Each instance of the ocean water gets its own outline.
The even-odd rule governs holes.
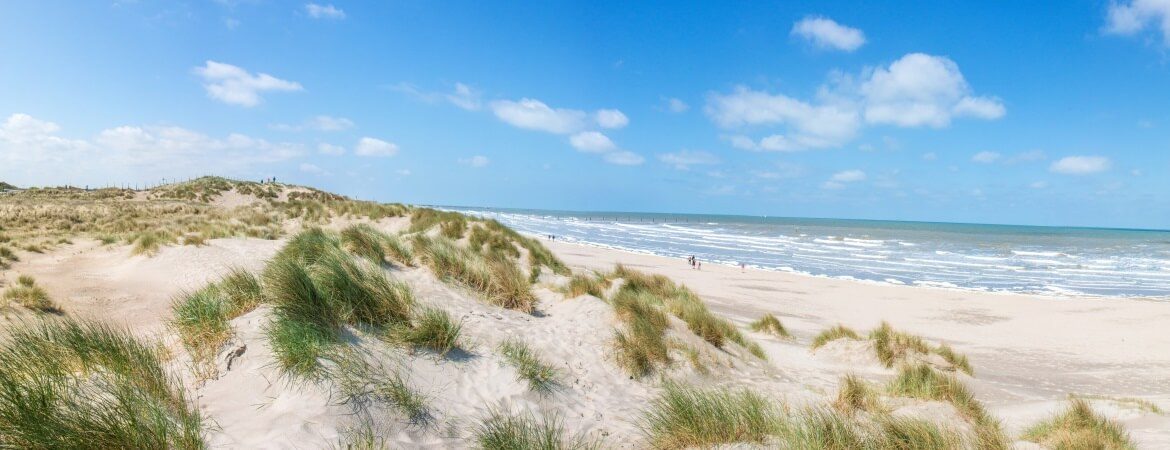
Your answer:
[[[448,209],[495,219],[522,232],[538,235],[554,234],[561,241],[681,258],[694,255],[707,264],[746,265],[753,268],[884,283],[1063,296],[1170,297],[1170,231],[1102,229],[854,220],[627,213],[580,212],[452,207]]]

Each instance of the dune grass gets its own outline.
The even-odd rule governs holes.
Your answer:
[[[136,255],[155,256],[159,251],[161,246],[169,243],[173,241],[173,237],[164,232],[156,231],[146,231],[136,235],[133,240],[132,254]]]
[[[663,449],[679,449],[697,447],[709,447],[721,444],[744,443],[765,444],[769,436],[777,434],[780,429],[780,417],[770,401],[749,390],[734,391],[726,389],[704,389],[667,382],[661,394],[651,402],[640,423],[642,430],[652,447]]]
[[[854,330],[839,324],[831,328],[825,330],[815,336],[811,344],[811,348],[815,350],[831,341],[844,338],[856,340],[860,340],[861,338],[859,334]]]
[[[1008,439],[1002,430],[1000,422],[989,413],[964,384],[953,375],[940,373],[924,363],[901,366],[897,375],[887,386],[887,392],[892,395],[945,402],[949,403],[974,426],[976,436],[981,448],[1009,448]]]
[[[187,234],[182,237],[182,241],[183,245],[201,247],[207,245],[206,238],[199,234]]]
[[[509,339],[500,344],[498,350],[506,362],[517,370],[520,379],[526,381],[532,391],[544,394],[549,392],[560,384],[560,374],[557,369],[544,362],[536,352],[524,342],[516,339]]]
[[[381,264],[386,259],[385,249],[386,235],[367,224],[363,223],[349,226],[343,229],[340,233],[340,240],[342,248],[354,254],[364,258],[376,264]]]
[[[389,369],[379,364],[371,364],[356,352],[343,350],[332,356],[334,364],[329,370],[328,378],[334,382],[344,397],[343,402],[350,405],[359,411],[367,411],[372,402],[379,402],[389,404],[410,423],[425,425],[430,423],[433,419],[428,405],[429,399],[412,386],[401,373],[401,369]]]
[[[618,365],[627,373],[633,377],[642,377],[648,375],[660,367],[670,364],[669,346],[665,340],[665,332],[669,325],[669,319],[666,314],[652,304],[654,300],[651,294],[623,290],[616,295],[611,302],[617,316],[626,326],[624,330],[615,330],[614,345]]]
[[[583,274],[579,273],[572,276],[565,289],[566,297],[573,298],[588,294],[600,299],[605,299],[605,291],[608,287],[609,283],[603,275],[595,273],[591,274]]]
[[[970,376],[974,376],[974,371],[968,359],[965,355],[956,352],[947,344],[943,343],[933,349],[933,352],[940,356],[954,367],[955,369],[963,372]]]
[[[431,307],[423,309],[415,315],[412,326],[402,326],[394,327],[389,330],[389,336],[393,341],[403,343],[416,348],[422,348],[435,352],[441,356],[461,347],[460,339],[462,327],[462,322],[455,322],[445,310]]]
[[[841,378],[836,399],[832,406],[842,413],[851,414],[859,411],[870,412],[879,412],[883,410],[878,395],[868,383],[851,373]]]
[[[188,404],[181,385],[164,370],[154,346],[139,341],[127,331],[101,324],[64,319],[25,325],[13,329],[11,335],[0,344],[0,448],[154,448],[199,449],[206,447],[201,435],[203,421],[196,408]]]
[[[750,324],[750,328],[754,331],[771,334],[783,338],[790,338],[791,336],[787,329],[783,325],[774,315],[767,313],[758,320]]]
[[[396,262],[407,267],[413,267],[415,263],[414,253],[410,247],[401,239],[397,236],[391,235],[386,235],[384,241],[386,255]]]
[[[438,277],[455,281],[483,294],[489,303],[506,308],[531,313],[535,310],[537,300],[526,277],[512,261],[497,257],[487,257],[463,247],[451,240],[443,237],[431,238],[417,233],[412,240],[415,249],[422,253],[424,261]]]
[[[539,420],[530,414],[512,414],[492,409],[474,430],[473,439],[476,447],[486,450],[572,450],[601,448],[598,443],[589,441],[581,437],[567,435],[559,416],[548,416]]]
[[[895,330],[884,320],[880,325],[869,333],[869,338],[873,343],[876,354],[880,362],[887,368],[892,368],[895,363],[905,360],[909,353],[925,354],[930,352],[930,348],[920,337]]]
[[[1121,425],[1095,412],[1087,401],[1077,398],[1072,398],[1066,410],[1048,419],[1034,425],[1023,432],[1022,438],[1055,449],[1081,449],[1128,450],[1137,448]]]
[[[215,356],[233,334],[229,321],[254,309],[262,302],[263,297],[262,288],[257,277],[249,272],[237,268],[232,270],[217,282],[211,283],[196,291],[180,294],[172,303],[172,318],[169,325],[176,330],[195,363],[195,374],[202,379],[212,378],[215,374]]]
[[[32,311],[41,313],[62,314],[61,310],[50,298],[47,292],[39,286],[37,286],[34,278],[27,275],[20,275],[17,280],[16,284],[7,288],[4,293],[3,298],[8,302],[14,302],[23,307]]]

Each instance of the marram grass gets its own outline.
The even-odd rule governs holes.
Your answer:
[[[391,340],[419,348],[432,351],[442,356],[453,350],[461,347],[460,339],[462,328],[462,322],[455,322],[445,310],[432,307],[427,307],[416,313],[413,323],[391,328],[389,334]]]
[[[1021,438],[1055,449],[1074,449],[1130,450],[1137,448],[1121,425],[1095,412],[1087,401],[1078,398],[1070,399],[1068,409],[1025,430]]]
[[[710,447],[722,444],[747,443],[764,444],[770,436],[778,433],[780,429],[780,417],[772,402],[749,390],[703,389],[667,381],[661,394],[651,402],[640,423],[643,432],[652,447],[662,449],[676,449]]]
[[[814,350],[834,340],[841,339],[846,339],[859,340],[860,336],[856,331],[839,324],[831,328],[825,330],[815,336],[811,344],[811,348]]]
[[[498,351],[507,363],[516,369],[520,379],[527,382],[531,390],[540,393],[548,393],[560,384],[560,374],[558,370],[542,360],[538,353],[522,341],[515,339],[509,339],[499,345]]]
[[[14,302],[19,305],[34,312],[45,313],[60,314],[62,311],[50,298],[47,292],[42,287],[37,286],[34,278],[27,275],[19,275],[16,285],[11,286],[4,291],[3,297],[6,302]]]
[[[754,331],[771,334],[783,338],[787,338],[791,337],[790,333],[774,315],[767,313],[758,320],[750,324],[750,328]]]
[[[530,414],[513,414],[493,409],[491,409],[474,430],[473,440],[476,447],[486,450],[578,450],[602,448],[598,443],[566,433],[562,422],[558,416],[549,416],[539,419]]]

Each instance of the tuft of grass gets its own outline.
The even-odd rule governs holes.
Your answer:
[[[877,394],[868,383],[852,374],[848,374],[841,379],[836,400],[833,403],[834,408],[841,412],[848,414],[852,414],[857,411],[874,412],[883,410]]]
[[[207,245],[206,240],[202,235],[198,234],[191,234],[183,236],[183,245],[187,245],[200,247]]]
[[[260,280],[255,274],[239,268],[233,268],[217,282],[217,287],[226,302],[226,316],[230,320],[250,312],[264,302],[263,289]]]
[[[772,334],[782,338],[790,338],[791,336],[787,329],[783,325],[774,315],[767,313],[758,320],[750,324],[750,328],[754,331]]]
[[[1002,426],[973,395],[966,386],[953,375],[939,373],[923,362],[912,365],[903,365],[894,379],[888,383],[887,392],[893,395],[929,400],[948,402],[974,426],[977,439],[981,448],[1010,448],[1010,442],[1002,430]]]
[[[362,223],[349,226],[340,232],[340,240],[342,248],[354,254],[367,259],[376,264],[381,264],[386,258],[384,244],[387,238],[385,234],[375,229],[370,225]]]
[[[785,419],[778,440],[783,443],[782,448],[836,450],[928,450],[965,448],[963,437],[954,430],[930,421],[882,414],[863,421],[849,413],[834,409],[813,407],[800,411]]]
[[[823,331],[814,338],[811,344],[811,348],[815,350],[833,340],[845,338],[856,340],[861,339],[857,332],[845,326],[839,324],[824,331]]]
[[[955,352],[948,344],[942,343],[932,351],[942,357],[955,368],[971,376],[975,375],[973,369],[968,359],[965,355]]]
[[[1095,412],[1087,401],[1077,398],[1072,398],[1066,410],[1025,430],[1022,436],[1023,439],[1041,444],[1048,448],[1065,449],[1083,449],[1128,450],[1137,448],[1121,425]]]
[[[743,443],[765,444],[769,436],[780,431],[781,421],[771,402],[750,390],[734,391],[723,389],[703,389],[667,382],[662,393],[650,403],[640,424],[652,447],[664,449],[677,449],[697,447],[712,447],[720,444]]]
[[[595,273],[591,275],[581,274],[574,274],[571,278],[566,288],[566,296],[569,298],[574,298],[579,296],[588,294],[600,299],[605,299],[605,291],[609,284],[605,277],[600,274]]]
[[[516,369],[519,377],[527,382],[531,390],[541,393],[548,393],[559,384],[560,374],[555,368],[542,361],[538,354],[522,341],[513,339],[509,339],[500,344],[498,350],[508,364]]]
[[[370,364],[353,351],[343,351],[333,356],[335,364],[329,371],[329,378],[334,381],[344,397],[344,402],[349,404],[360,410],[364,410],[373,401],[389,403],[412,424],[429,424],[433,418],[429,410],[427,397],[413,388],[402,375],[400,370],[391,370],[379,365]]]
[[[414,254],[410,247],[404,242],[396,236],[390,235],[386,235],[384,240],[385,250],[388,256],[398,263],[408,267],[414,266]]]
[[[526,277],[512,261],[497,257],[486,258],[480,254],[459,246],[453,241],[444,237],[430,238],[418,233],[413,239],[413,247],[422,254],[424,261],[438,277],[454,280],[482,293],[491,304],[528,313],[534,311],[537,300]]]
[[[665,332],[669,325],[669,318],[659,309],[653,305],[654,297],[647,293],[637,293],[623,290],[613,297],[612,305],[619,320],[626,324],[626,330],[615,330],[614,343],[617,361],[620,367],[633,377],[641,377],[649,374],[659,367],[670,363],[669,348],[665,340]]]
[[[23,307],[36,312],[59,314],[63,311],[50,299],[48,293],[42,288],[37,286],[33,277],[26,275],[19,275],[16,285],[9,287],[4,293],[4,299],[10,302],[15,302]]]
[[[264,281],[267,293],[274,305],[274,319],[266,331],[278,363],[287,374],[316,380],[322,375],[324,367],[319,360],[331,346],[338,341],[336,329],[341,323],[338,313],[331,308],[327,298],[318,291],[305,267],[294,260],[278,257],[269,264],[264,273]]]
[[[232,331],[228,321],[228,308],[216,284],[211,284],[197,291],[182,294],[172,302],[173,317],[170,324],[178,333],[184,345],[188,350],[196,364],[195,372],[202,379],[212,378],[215,374],[214,359],[220,349],[231,337]]]
[[[880,325],[869,333],[869,339],[873,341],[876,354],[880,362],[887,368],[892,368],[896,362],[904,361],[907,356],[911,353],[925,354],[930,352],[930,348],[920,337],[895,330],[884,320]]]
[[[203,422],[198,410],[188,403],[180,383],[166,372],[155,348],[136,339],[128,331],[96,323],[63,319],[19,326],[0,345],[0,446],[7,448],[153,448],[198,449],[207,448],[202,436]]]
[[[600,448],[598,444],[588,441],[580,436],[567,436],[559,417],[553,416],[538,420],[530,414],[511,414],[492,409],[474,431],[474,441],[478,447],[487,450],[563,450],[590,449]]]
[[[460,347],[460,338],[462,327],[462,322],[455,322],[446,311],[436,308],[424,308],[414,319],[413,325],[404,325],[390,329],[390,337],[394,341],[410,345],[416,348],[425,348],[441,355],[445,355],[452,350]]]
[[[161,246],[172,241],[172,237],[164,232],[152,231],[140,233],[133,239],[132,255],[138,255],[153,256],[157,254]]]

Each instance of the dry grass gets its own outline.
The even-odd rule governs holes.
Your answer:
[[[1087,401],[1075,398],[1070,400],[1068,408],[1062,412],[1025,430],[1022,437],[1027,440],[1039,443],[1048,448],[1077,450],[1081,449],[1128,450],[1137,448],[1121,425],[1095,412]]]
[[[846,339],[861,340],[860,335],[854,330],[839,324],[822,332],[815,336],[810,346],[814,350],[826,344],[831,341],[839,339]]]
[[[565,292],[567,298],[573,298],[587,294],[601,299],[605,299],[605,291],[609,285],[609,281],[601,274],[593,273],[591,274],[574,274],[566,287]]]
[[[496,257],[486,257],[481,254],[458,245],[455,241],[442,237],[430,238],[417,233],[412,240],[413,248],[420,253],[424,262],[438,277],[455,281],[483,294],[489,303],[506,308],[529,313],[534,312],[537,300],[531,289],[531,284],[513,261]]]
[[[787,329],[783,325],[775,316],[769,313],[764,315],[758,320],[750,324],[750,328],[754,331],[771,334],[783,338],[790,338],[791,336]]]
[[[33,277],[26,275],[20,275],[16,284],[6,289],[3,296],[6,302],[13,302],[25,308],[35,312],[44,313],[61,314],[62,310],[50,299],[48,294],[44,289],[37,285]]]
[[[838,390],[838,394],[832,406],[839,411],[848,414],[852,414],[858,411],[874,413],[884,411],[878,395],[868,383],[852,374],[842,377]]]

